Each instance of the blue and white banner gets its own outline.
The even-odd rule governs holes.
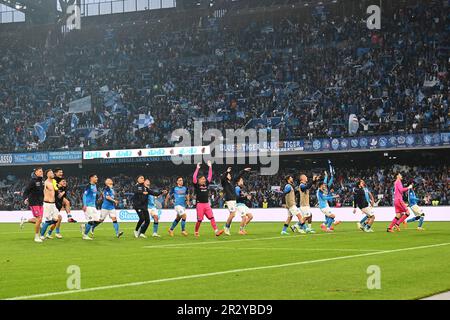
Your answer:
[[[92,110],[92,107],[91,96],[88,96],[77,100],[75,100],[69,103],[69,113],[83,113],[88,112]]]
[[[82,151],[61,151],[59,152],[49,152],[49,161],[52,162],[63,161],[82,160]]]
[[[305,143],[304,151],[309,152],[340,151],[365,150],[376,150],[413,148],[436,147],[450,145],[450,133],[435,133],[433,134],[415,134],[397,135],[375,136],[370,136],[347,138],[335,138],[315,139],[310,143]]]
[[[198,146],[196,147],[183,147],[163,148],[141,149],[108,150],[94,151],[87,151],[83,152],[83,160],[106,159],[118,159],[133,158],[156,157],[188,156],[210,154],[210,146]]]
[[[29,164],[44,163],[48,163],[49,161],[49,157],[48,153],[21,153],[17,154],[13,154],[13,163],[16,164]]]

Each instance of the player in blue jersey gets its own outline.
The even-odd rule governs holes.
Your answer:
[[[160,238],[161,237],[158,233],[159,223],[159,218],[158,211],[156,205],[156,198],[154,197],[158,197],[163,194],[163,195],[167,194],[167,191],[165,190],[158,192],[151,190],[150,189],[151,183],[150,179],[145,179],[144,184],[144,185],[148,190],[148,211],[154,222],[153,225],[153,230],[152,237],[156,238]]]
[[[239,235],[248,235],[245,229],[252,220],[254,216],[250,212],[249,208],[251,205],[250,201],[252,196],[244,190],[244,180],[242,176],[237,180],[237,187],[236,185],[235,190],[237,205],[237,213],[241,215],[241,221]]]
[[[335,215],[331,211],[328,202],[337,198],[339,198],[339,195],[329,195],[327,189],[327,184],[325,181],[320,184],[316,194],[318,203],[320,210],[324,213],[325,217],[325,222],[321,225],[321,229],[326,232],[332,232],[332,226],[340,224],[341,222],[335,220]]]
[[[117,220],[116,209],[117,204],[118,206],[118,201],[115,194],[114,187],[113,189],[114,184],[112,179],[109,178],[105,180],[105,187],[103,191],[103,202],[101,207],[100,222],[101,224],[105,221],[107,217],[111,218],[115,232],[117,238],[119,238],[123,235],[123,231],[119,231],[119,224]]]
[[[93,174],[89,176],[89,184],[87,185],[83,194],[83,209],[87,223],[81,225],[82,234],[83,240],[93,240],[89,236],[89,232],[93,229],[100,224],[100,217],[96,208],[96,205],[98,193],[97,185],[98,179],[97,175]]]
[[[414,217],[407,220],[407,223],[410,223],[418,221],[418,226],[417,230],[420,231],[424,231],[423,227],[425,214],[418,204],[420,200],[416,195],[413,189],[411,187],[408,192],[408,199],[409,209],[414,215]]]
[[[190,204],[190,197],[188,192],[188,188],[184,184],[184,180],[182,177],[178,177],[176,181],[176,186],[171,189],[167,195],[165,201],[165,207],[168,207],[169,200],[173,197],[174,204],[174,208],[176,213],[176,217],[168,231],[170,236],[173,237],[176,226],[181,222],[182,236],[188,236],[186,229],[186,220],[187,218],[186,209]]]

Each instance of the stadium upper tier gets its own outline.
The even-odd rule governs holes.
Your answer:
[[[236,15],[231,12],[223,17],[187,15],[138,23],[114,23],[114,17],[104,18],[97,24],[90,23],[63,36],[56,27],[30,27],[0,29],[0,152],[40,150],[119,148],[170,146],[171,131],[178,128],[193,129],[194,120],[203,120],[203,130],[237,128],[280,129],[281,139],[332,137],[349,136],[349,115],[354,115],[351,127],[359,129],[355,135],[367,135],[448,131],[449,125],[449,11],[441,0],[399,9],[383,18],[381,31],[368,30],[362,16],[339,16],[325,10],[313,10],[301,14],[289,10],[275,14]]]

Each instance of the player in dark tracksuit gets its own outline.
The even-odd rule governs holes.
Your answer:
[[[24,190],[23,195],[24,203],[29,207],[33,214],[33,218],[29,219],[22,217],[20,224],[21,228],[23,228],[23,225],[27,222],[35,224],[35,242],[43,242],[40,238],[40,226],[42,221],[43,215],[44,184],[43,177],[43,168],[36,168],[32,174],[32,178]]]
[[[145,234],[150,224],[150,215],[148,209],[149,194],[158,197],[163,193],[161,192],[156,192],[150,189],[145,186],[145,176],[139,176],[137,180],[137,184],[134,186],[133,191],[134,194],[132,199],[133,205],[134,210],[137,212],[139,219],[135,229],[134,234],[136,238],[142,237],[143,238],[147,238]]]

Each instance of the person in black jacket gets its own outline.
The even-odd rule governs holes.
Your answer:
[[[358,181],[357,186],[353,189],[354,195],[354,200],[353,204],[354,208],[353,213],[356,214],[356,209],[357,207],[365,214],[367,218],[363,224],[358,223],[358,227],[362,230],[366,232],[373,232],[371,227],[374,222],[375,218],[374,212],[373,214],[373,209],[370,203],[370,197],[369,192],[363,179]]]
[[[222,174],[221,179],[221,184],[223,188],[224,196],[225,203],[229,212],[229,216],[225,225],[224,230],[226,235],[231,235],[230,230],[231,224],[236,214],[237,208],[237,204],[236,185],[239,180],[244,177],[245,174],[251,171],[251,168],[247,168],[239,172],[237,176],[233,178],[232,168],[228,167],[227,171]]]
[[[33,215],[32,219],[21,218],[20,226],[23,228],[25,222],[27,222],[35,224],[35,242],[43,242],[40,238],[40,226],[42,221],[43,215],[44,184],[43,179],[43,169],[39,167],[40,168],[36,168],[32,174],[32,178],[26,187],[23,193],[23,197],[25,205],[29,206],[30,209]]]
[[[156,196],[160,196],[163,192],[159,193],[152,190],[145,186],[145,177],[141,175],[137,179],[137,184],[134,186],[133,191],[134,194],[132,200],[134,210],[138,213],[139,219],[135,229],[134,234],[136,238],[148,238],[145,234],[150,224],[150,215],[148,209],[149,195]]]
[[[251,168],[247,168],[239,172],[237,176],[233,178],[233,170],[230,166],[222,175],[220,178],[220,182],[222,185],[224,196],[225,204],[227,207],[230,214],[224,228],[226,235],[231,235],[230,230],[231,224],[233,220],[236,215],[237,208],[236,195],[236,184],[246,173],[250,172]]]

